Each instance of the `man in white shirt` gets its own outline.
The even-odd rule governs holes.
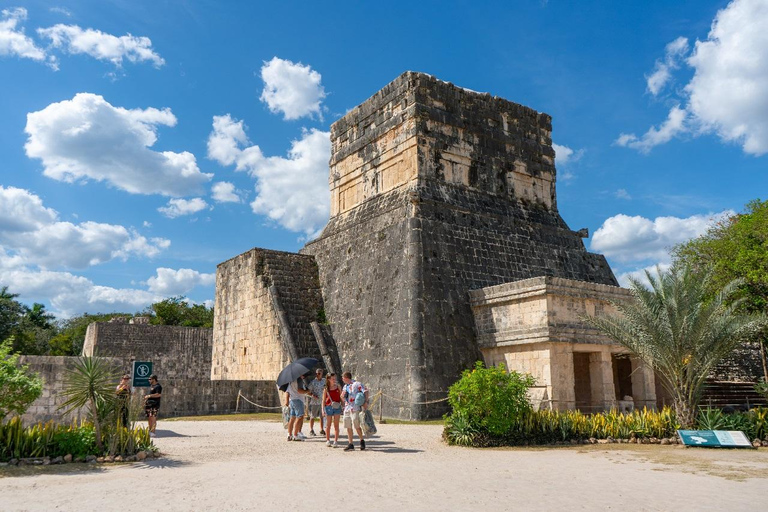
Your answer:
[[[354,451],[353,436],[353,426],[356,431],[360,440],[360,450],[365,450],[365,444],[359,418],[359,412],[363,409],[367,409],[368,405],[368,390],[359,382],[354,380],[350,372],[345,372],[342,377],[345,384],[342,393],[342,399],[345,404],[343,418],[344,426],[347,430],[349,444],[343,451]]]

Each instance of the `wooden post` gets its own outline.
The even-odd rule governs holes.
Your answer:
[[[383,422],[382,421],[383,415],[383,394],[380,390],[379,406],[380,404],[379,411],[379,423]]]

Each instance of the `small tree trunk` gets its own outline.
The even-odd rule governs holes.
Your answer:
[[[695,407],[684,398],[676,396],[673,402],[673,406],[675,410],[676,416],[681,426],[685,429],[689,429],[694,427],[696,418]]]
[[[96,403],[92,398],[90,401],[93,418],[94,427],[95,431],[96,443],[97,448],[101,455],[103,451],[103,447],[101,435],[101,428]]]
[[[761,360],[764,374],[763,376],[765,382],[768,382],[768,364],[766,360],[766,351],[765,344],[766,340],[765,337],[761,337],[759,341],[760,347]]]

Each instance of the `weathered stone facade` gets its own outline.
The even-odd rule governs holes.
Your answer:
[[[214,380],[249,379],[274,379],[281,369],[294,357],[320,357],[320,352],[311,325],[323,311],[323,303],[314,259],[308,256],[254,248],[217,266],[213,353],[210,378]]]
[[[631,299],[629,291],[617,287],[553,277],[537,277],[469,292],[476,323],[478,344],[488,365],[504,363],[508,369],[530,374],[537,380],[531,398],[537,406],[562,410],[576,408],[590,412],[613,408],[631,396],[632,406],[655,408],[657,400],[654,373],[636,359],[628,357],[625,350],[614,344],[601,332],[585,324],[582,319],[586,315],[609,315],[617,313],[610,301],[618,302]]]
[[[603,257],[586,252],[580,234],[570,230],[557,212],[550,116],[490,95],[471,92],[422,74],[407,72],[331,126],[332,156],[330,164],[331,218],[323,233],[301,251],[317,260],[328,319],[344,365],[372,385],[403,401],[389,404],[389,413],[414,418],[440,415],[444,405],[424,406],[415,404],[442,397],[461,372],[480,358],[467,291],[534,276],[549,275],[614,285],[616,281]]]
[[[321,235],[300,252],[316,261],[316,270],[307,270],[304,276],[316,276],[333,345],[347,369],[375,389],[383,390],[390,398],[384,402],[384,414],[408,418],[434,417],[445,412],[445,404],[426,405],[421,403],[442,397],[461,372],[481,357],[467,291],[538,276],[552,276],[611,285],[617,282],[603,257],[585,251],[581,234],[570,230],[557,212],[550,116],[503,99],[462,89],[424,74],[406,72],[331,127],[332,157],[330,163],[331,219]],[[275,351],[288,355],[284,334],[299,338],[292,330],[306,329],[309,318],[291,322],[291,327],[248,332],[244,325],[276,325],[277,309],[265,299],[267,285],[255,282],[268,277],[248,254],[265,252],[255,249],[218,266],[214,345],[224,356],[228,370],[214,368],[214,378],[276,375]],[[238,342],[244,352],[270,346],[273,353],[251,364],[236,361]],[[320,350],[309,342],[299,357]],[[292,305],[284,309],[292,317]]]

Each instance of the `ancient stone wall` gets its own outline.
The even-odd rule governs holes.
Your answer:
[[[29,371],[38,375],[43,380],[43,389],[41,397],[35,400],[21,419],[27,424],[40,421],[46,422],[52,419],[62,423],[77,422],[86,416],[85,411],[78,410],[68,414],[58,408],[68,399],[62,395],[64,387],[66,373],[75,361],[75,357],[57,356],[20,356],[19,365],[28,365]],[[119,358],[114,360],[116,367],[123,363]]]
[[[536,276],[547,275],[613,285],[617,283],[603,256],[587,253],[579,234],[570,230],[557,213],[550,116],[490,95],[467,91],[423,74],[407,72],[333,125],[330,181],[333,215],[321,236],[301,250],[317,259],[327,314],[345,366],[353,368],[367,381],[404,402],[390,402],[388,414],[416,418],[440,415],[445,406],[422,406],[415,404],[445,396],[446,388],[481,355],[474,339],[473,319],[466,293],[470,290]]]
[[[323,308],[316,265],[313,258],[296,254],[259,249],[253,249],[218,265],[217,270],[216,295],[214,310],[213,347],[213,362],[210,376],[212,380],[269,379],[274,380],[281,369],[289,362],[291,350],[295,350],[298,357],[319,357],[319,350],[310,326],[311,322],[316,321]],[[286,326],[281,321],[278,312],[285,311]]]

